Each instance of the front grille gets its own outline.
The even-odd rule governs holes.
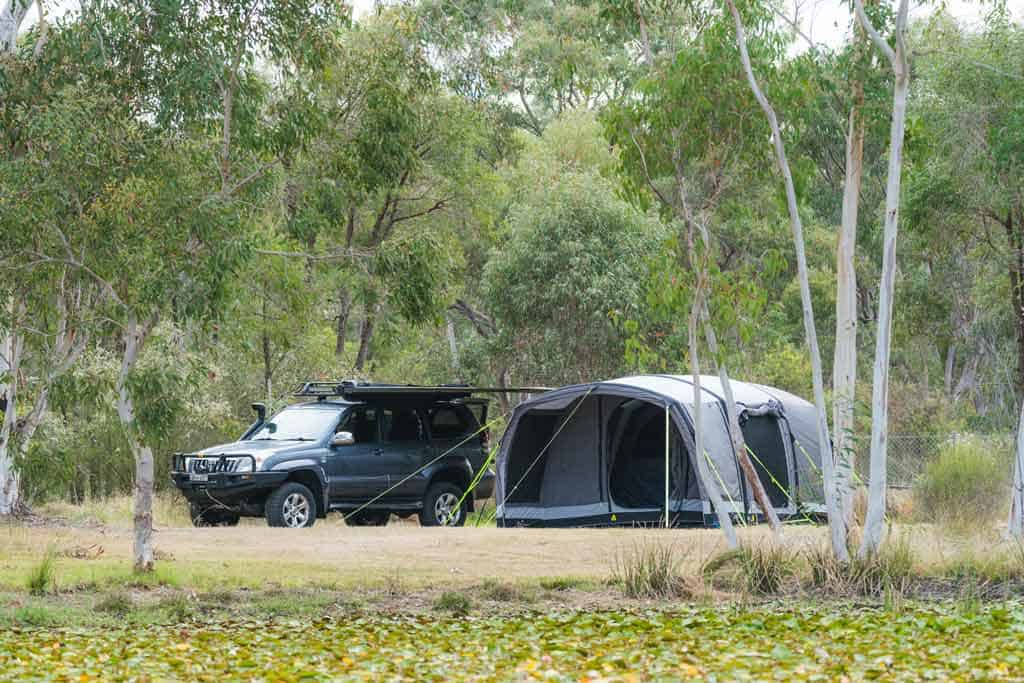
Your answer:
[[[207,474],[220,473],[232,473],[237,471],[243,458],[248,458],[249,456],[234,457],[230,456],[213,456],[209,457],[185,457],[185,471],[188,473]]]

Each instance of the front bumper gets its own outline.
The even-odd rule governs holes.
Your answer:
[[[189,473],[174,471],[171,476],[174,484],[190,502],[202,503],[213,502],[229,506],[260,500],[283,483],[288,478],[289,472],[221,473],[207,474],[207,481],[195,481]]]

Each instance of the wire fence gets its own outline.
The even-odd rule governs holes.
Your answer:
[[[887,483],[890,488],[911,488],[926,469],[929,463],[937,459],[944,450],[954,447],[959,443],[971,442],[985,448],[995,450],[1005,454],[1008,463],[1012,460],[1013,435],[1009,433],[983,434],[971,433],[931,434],[891,434],[888,439],[887,458]],[[865,443],[858,446],[856,470],[861,480],[866,483],[868,479],[869,444]]]

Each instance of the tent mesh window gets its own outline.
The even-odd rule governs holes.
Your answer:
[[[549,412],[531,411],[520,418],[509,453],[507,470],[510,490],[506,495],[508,503],[539,503],[541,487],[544,476],[548,454],[542,451],[550,442],[563,418],[560,412],[553,413]]]
[[[772,506],[782,509],[788,505],[790,485],[783,434],[777,417],[770,415],[750,416],[741,426],[746,445],[757,456],[753,459],[755,469],[765,488]]]

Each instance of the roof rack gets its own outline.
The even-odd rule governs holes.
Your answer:
[[[452,400],[462,398],[467,398],[476,393],[541,393],[552,390],[547,387],[477,387],[464,384],[450,384],[430,386],[372,383],[353,380],[342,380],[338,381],[311,381],[303,383],[294,395],[300,397],[314,397],[321,400],[331,397],[337,397],[357,399],[367,399],[373,397],[411,397],[430,398],[436,400]]]

